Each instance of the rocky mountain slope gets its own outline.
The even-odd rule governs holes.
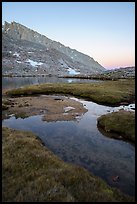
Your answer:
[[[106,79],[110,80],[109,79],[111,80],[120,79],[135,78],[135,67],[134,66],[130,67],[122,67],[110,70],[102,71],[104,72],[96,74],[88,75],[88,78],[91,78],[89,77],[96,79],[96,78],[101,79]]]
[[[135,78],[135,67],[133,66],[131,67],[122,67],[112,70],[108,70],[100,74],[99,75],[99,76],[103,76],[109,79],[110,78],[115,79],[122,78],[126,79],[124,78]]]
[[[42,35],[16,22],[8,23],[6,21],[2,28],[2,74],[7,75],[11,74],[12,75],[57,75],[59,76],[68,75],[86,74],[86,75],[94,73],[99,73],[106,70],[99,63],[89,56],[70,48],[65,46],[58,42],[51,40],[45,36]]]

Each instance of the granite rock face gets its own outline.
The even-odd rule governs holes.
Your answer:
[[[2,74],[27,75],[37,75],[41,74],[46,75],[57,75],[61,76],[71,74],[69,75],[86,74],[99,73],[106,70],[101,65],[92,58],[74,49],[65,46],[58,42],[51,40],[45,36],[38,33],[16,22],[8,23],[6,21],[2,28]]]

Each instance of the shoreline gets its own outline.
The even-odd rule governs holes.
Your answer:
[[[10,97],[3,99],[3,104],[7,115],[14,114],[16,118],[20,117],[24,118],[35,115],[43,115],[42,118],[43,122],[45,119],[47,122],[56,121],[64,121],[77,120],[77,118],[82,116],[83,114],[87,112],[87,110],[83,105],[83,104],[79,102],[69,98],[69,97],[57,95],[43,95],[39,96],[34,96],[22,97],[10,98]]]

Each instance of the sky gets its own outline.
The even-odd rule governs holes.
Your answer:
[[[130,66],[135,66],[135,2],[2,2],[2,25],[5,21],[10,22],[14,21],[42,34],[51,39],[61,43],[66,46],[88,55],[100,64],[107,69],[111,69]]]

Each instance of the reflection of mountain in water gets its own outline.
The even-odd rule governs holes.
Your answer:
[[[26,85],[38,84],[47,83],[75,83],[73,82],[78,83],[92,83],[92,82],[96,83],[100,83],[103,81],[99,80],[82,79],[72,78],[74,79],[65,78],[61,78],[54,76],[51,77],[47,76],[45,77],[2,77],[2,88],[3,90],[7,89],[16,88],[22,87]]]

